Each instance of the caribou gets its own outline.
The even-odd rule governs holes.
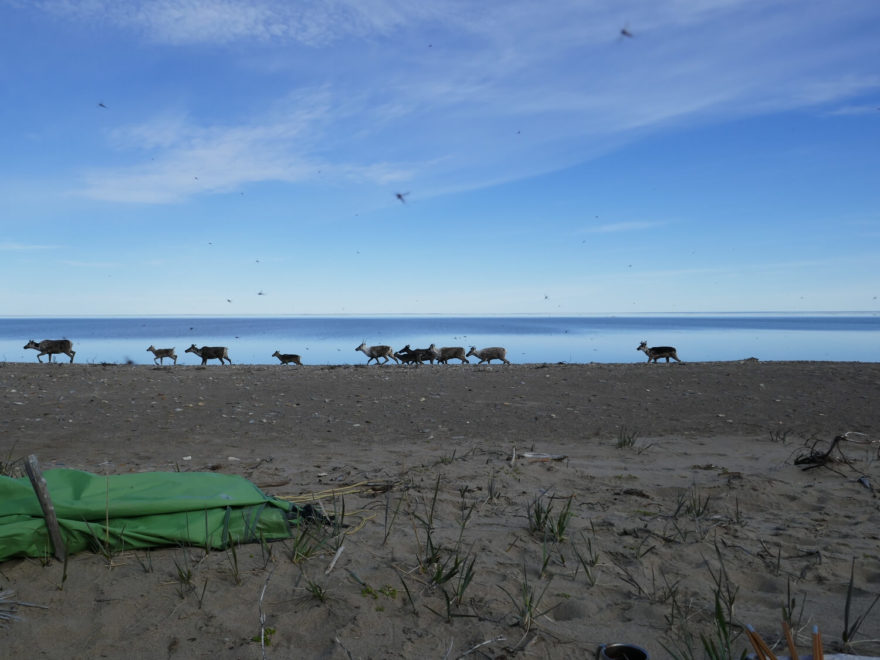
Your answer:
[[[409,344],[402,349],[394,354],[397,357],[404,363],[414,363],[419,365],[425,361],[429,361],[432,365],[435,359],[438,359],[438,354],[433,343],[427,348],[420,348],[412,349]]]
[[[69,356],[71,364],[74,360],[75,352],[73,349],[73,343],[69,340],[65,339],[57,340],[50,340],[46,339],[38,343],[30,339],[23,349],[34,349],[38,351],[37,360],[42,363],[41,356],[49,354],[48,362],[52,362],[52,355],[63,353]]]
[[[367,347],[365,341],[354,350],[363,352],[368,358],[368,364],[375,359],[378,366],[379,362],[380,357],[384,358],[384,360],[381,364],[388,363],[389,359],[393,359],[399,365],[399,359],[394,353],[391,347],[386,345],[380,345]]]
[[[636,350],[644,352],[648,358],[648,362],[657,362],[659,358],[665,358],[668,364],[671,357],[673,359],[677,362],[681,362],[677,355],[675,347],[668,346],[648,347],[646,341],[642,341]]]
[[[297,365],[302,366],[301,358],[300,355],[294,354],[280,354],[280,352],[276,350],[272,355],[273,357],[277,357],[282,365],[287,365],[291,363],[291,362]]]
[[[199,348],[193,343],[185,352],[190,353],[194,353],[202,359],[201,365],[206,365],[208,359],[219,359],[221,364],[225,364],[224,360],[227,360],[232,365],[232,361],[228,356],[228,347],[210,347],[204,346]]]
[[[173,362],[176,366],[177,358],[174,347],[170,348],[163,348],[157,349],[151,344],[146,350],[153,353],[154,357],[154,364],[163,364],[166,357],[173,360]]]
[[[447,364],[449,359],[460,359],[462,364],[469,363],[466,357],[465,352],[463,347],[441,347],[437,353],[437,357],[438,363]]]
[[[478,350],[472,345],[466,356],[473,356],[479,358],[479,365],[485,362],[491,364],[491,360],[495,359],[499,360],[508,365],[511,363],[506,358],[506,349],[502,347],[490,347]]]

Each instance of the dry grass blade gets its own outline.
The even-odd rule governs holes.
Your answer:
[[[264,660],[266,659],[266,648],[267,630],[265,625],[266,621],[266,616],[263,609],[263,601],[267,587],[274,571],[274,566],[268,573],[265,580],[259,597],[258,604],[260,631],[260,642],[261,654]]]
[[[457,657],[457,660],[460,660],[471,654],[475,652],[482,647],[495,643],[507,640],[504,636],[499,636],[496,637],[477,644],[466,651]]]
[[[842,634],[842,638],[845,649],[851,649],[853,641],[863,622],[880,599],[880,593],[876,596],[866,610],[851,623],[851,608],[854,588],[855,574],[855,558],[853,558],[851,565],[851,573],[848,585],[844,611],[844,629]],[[813,631],[815,635],[820,635],[817,628]]]
[[[21,618],[17,613],[18,607],[32,607],[44,609],[48,609],[47,606],[13,600],[14,592],[11,590],[0,591],[0,627],[10,621],[20,620]]]
[[[11,600],[14,592],[8,590],[0,592],[0,625],[1,625],[9,621],[19,620],[20,618],[16,613],[19,603],[15,601]]]

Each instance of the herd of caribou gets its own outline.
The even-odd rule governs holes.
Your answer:
[[[431,363],[446,364],[452,359],[457,359],[464,363],[471,363],[467,358],[473,356],[479,360],[478,364],[489,363],[496,359],[505,364],[510,364],[506,357],[507,350],[502,347],[491,347],[478,350],[473,345],[466,354],[463,347],[448,347],[436,348],[434,344],[425,349],[413,349],[408,345],[396,352],[388,345],[367,346],[365,341],[354,350],[362,352],[368,357],[367,364],[375,360],[377,365],[386,363],[391,360],[398,364],[422,364],[427,361]],[[67,354],[72,364],[75,354],[72,341],[65,339],[57,340],[29,341],[23,348],[38,350],[37,358],[40,363],[42,355],[48,355],[48,361],[52,363],[52,356],[58,354]],[[201,364],[206,366],[208,359],[218,359],[221,364],[232,364],[227,347],[198,347],[193,343],[185,352],[192,353],[202,359]],[[642,341],[636,350],[644,352],[648,358],[648,362],[656,362],[663,357],[668,364],[670,358],[680,363],[675,347],[664,346],[648,347],[646,341]],[[156,348],[151,344],[146,350],[153,353],[154,364],[163,365],[165,357],[173,360],[173,364],[177,364],[177,355],[174,348]],[[291,363],[302,366],[301,357],[296,354],[283,354],[276,350],[271,356],[277,357],[283,366]]]

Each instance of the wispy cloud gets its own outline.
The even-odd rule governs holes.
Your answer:
[[[0,251],[17,252],[39,251],[59,249],[62,246],[47,244],[30,244],[11,241],[0,241]]]
[[[159,203],[175,202],[192,195],[228,191],[248,182],[277,180],[295,181],[305,176],[308,167],[292,154],[295,150],[283,147],[289,138],[289,126],[259,127],[216,127],[210,130],[203,130],[197,127],[180,127],[172,133],[162,133],[163,150],[147,162],[127,167],[91,170],[85,174],[82,194],[88,197],[108,201]],[[155,142],[148,127],[134,127],[126,138],[132,139],[142,135],[145,149]]]
[[[297,42],[312,46],[322,46],[348,36],[362,36],[387,33],[414,19],[428,17],[435,13],[435,9],[397,0],[336,0],[332,2],[309,0],[290,2],[283,0],[252,0],[246,3],[235,0],[132,0],[122,3],[111,0],[43,0],[37,4],[45,11],[68,20],[93,21],[97,18],[134,31],[148,40],[174,45],[197,44],[226,44],[239,41],[274,42]],[[445,8],[452,9],[457,3],[444,3]]]
[[[837,114],[847,114],[855,99],[880,88],[874,67],[880,48],[862,24],[877,15],[872,1],[850,0],[845,12],[824,3],[811,3],[797,12],[784,0],[718,0],[701,3],[586,2],[562,0],[552,11],[532,2],[481,4],[450,0],[419,4],[396,0],[281,1],[183,0],[144,2],[43,0],[39,6],[53,15],[86,23],[98,18],[150,45],[219,48],[225,67],[271,59],[295,73],[270,110],[213,125],[160,113],[159,118],[112,132],[115,147],[130,150],[133,165],[110,169],[94,169],[85,174],[83,192],[90,197],[114,201],[170,202],[205,193],[224,192],[253,181],[303,182],[319,167],[327,178],[387,181],[420,178],[420,189],[447,190],[490,185],[569,167],[643,134],[676,127],[807,108],[838,107]],[[137,162],[136,151],[147,150],[153,160]],[[624,24],[636,35],[633,39],[619,39]]]
[[[151,159],[126,167],[92,169],[84,174],[80,195],[106,201],[153,203],[176,202],[193,195],[228,192],[250,183],[266,181],[301,182],[314,178],[319,170],[325,178],[383,183],[407,178],[398,165],[375,160],[365,162],[335,158],[331,160],[323,154],[334,141],[331,132],[333,122],[343,121],[352,108],[335,105],[326,90],[314,89],[294,94],[280,101],[256,119],[236,125],[202,126],[180,116],[167,117],[113,130],[110,143],[118,150],[149,154]]]
[[[880,105],[876,104],[864,104],[860,105],[847,105],[837,108],[828,111],[826,114],[830,116],[846,116],[869,115],[875,115],[880,116]]]

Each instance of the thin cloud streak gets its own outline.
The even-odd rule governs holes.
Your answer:
[[[15,252],[20,252],[39,251],[60,249],[63,246],[47,244],[29,244],[12,241],[0,241],[0,251]]]
[[[880,107],[876,104],[865,104],[863,105],[848,105],[828,111],[825,115],[832,116],[847,116],[870,115],[876,115],[880,114]]]

